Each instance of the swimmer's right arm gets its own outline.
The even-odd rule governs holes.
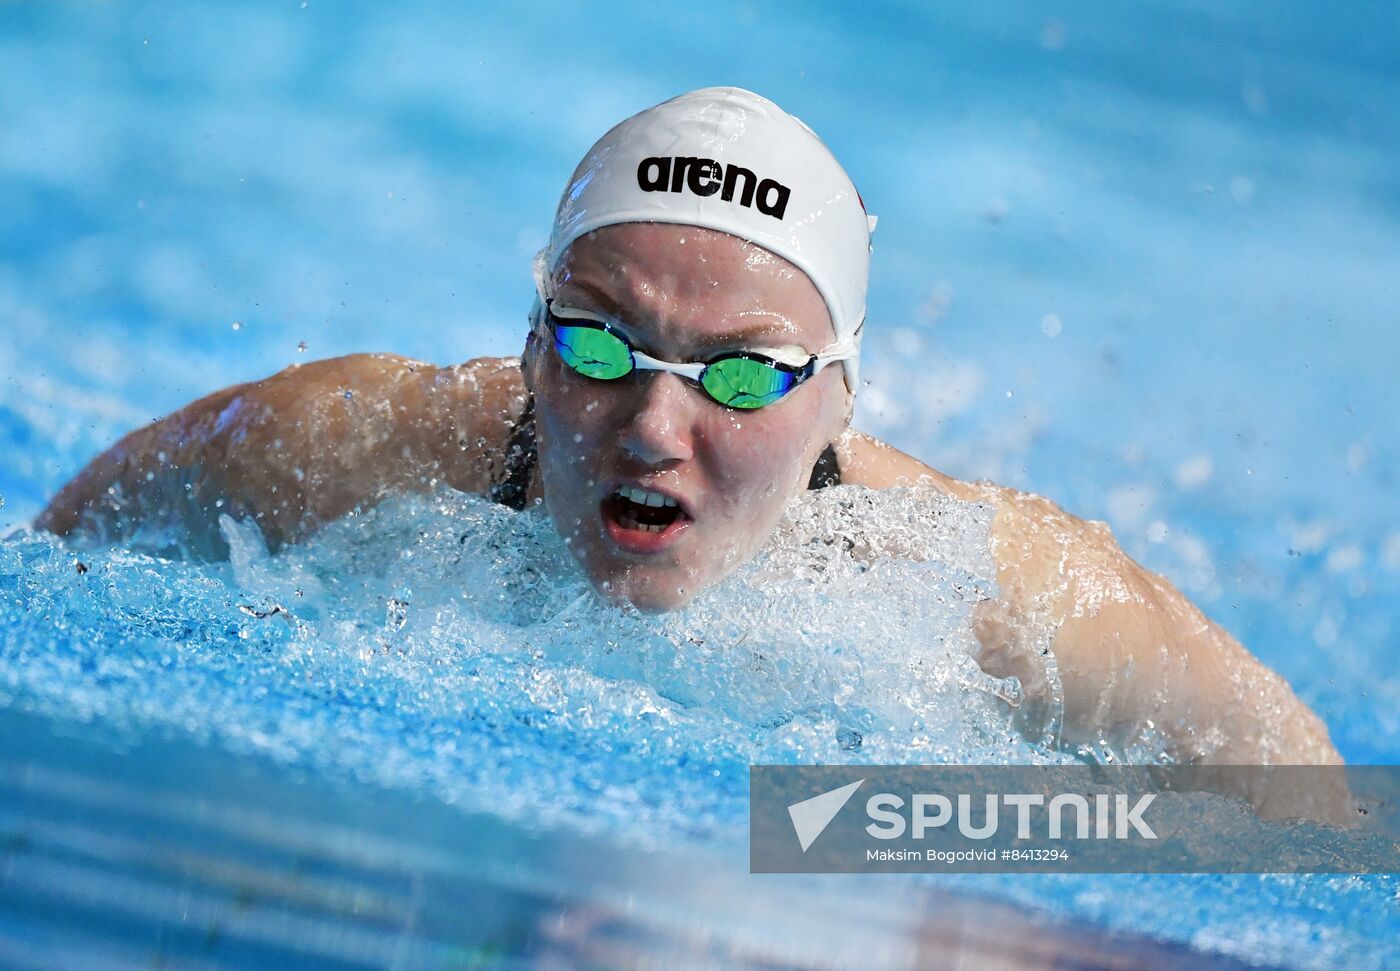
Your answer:
[[[271,545],[302,538],[321,524],[374,504],[393,491],[423,491],[441,482],[464,491],[484,493],[491,487],[493,461],[523,400],[517,359],[480,359],[446,369],[392,355],[362,354],[294,366],[267,378],[223,389],[132,433],[95,459],[61,490],[36,521],[36,526],[62,535],[78,533],[111,543],[160,532],[174,532],[179,545],[209,554],[219,551],[218,518],[223,513],[257,522]]]

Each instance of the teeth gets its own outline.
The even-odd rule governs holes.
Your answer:
[[[619,522],[624,528],[658,533],[662,532],[666,527],[658,525],[643,524],[624,513],[619,518]]]
[[[678,504],[676,500],[659,493],[631,486],[624,485],[617,490],[617,494],[638,504],[657,508],[664,507],[676,507]]]

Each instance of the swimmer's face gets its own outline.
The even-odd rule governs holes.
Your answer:
[[[829,366],[773,404],[754,410],[731,410],[717,404],[693,381],[661,371],[636,371],[614,382],[585,378],[563,364],[551,343],[535,334],[527,356],[526,381],[536,397],[538,447],[546,507],[598,592],[645,610],[673,610],[750,558],[761,547],[794,497],[803,489],[821,452],[846,426],[850,401],[840,365]],[[698,228],[658,224],[626,224],[598,230],[572,243],[555,272],[555,305],[599,313],[616,322],[638,350],[672,362],[702,361],[725,349],[801,347],[815,354],[835,339],[826,305],[810,279],[786,260],[728,234]],[[678,503],[679,517],[668,507],[645,514],[618,496],[633,489],[657,493]],[[661,533],[638,528],[644,518],[663,527]]]

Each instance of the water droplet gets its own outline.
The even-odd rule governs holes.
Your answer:
[[[1066,37],[1066,27],[1061,21],[1051,19],[1045,22],[1042,26],[1039,39],[1041,47],[1048,51],[1057,51],[1063,48]]]
[[[1177,486],[1183,490],[1197,488],[1210,482],[1214,474],[1213,458],[1207,453],[1200,453],[1181,462],[1177,467],[1174,473],[1174,480]]]
[[[1257,82],[1247,81],[1242,86],[1240,96],[1246,108],[1253,114],[1257,116],[1265,116],[1268,112],[1269,104],[1267,94]]]
[[[232,330],[237,331],[241,330],[243,326],[242,322],[237,320],[232,323]]]
[[[396,633],[406,625],[409,613],[409,603],[405,598],[389,598],[386,604],[386,611],[384,627],[384,633],[389,634]]]
[[[1255,188],[1251,180],[1242,176],[1235,176],[1230,180],[1229,189],[1231,197],[1237,204],[1246,205],[1250,203],[1254,194]]]
[[[1370,450],[1364,442],[1351,443],[1347,450],[1347,464],[1349,469],[1354,472],[1359,471],[1367,466],[1371,458]]]

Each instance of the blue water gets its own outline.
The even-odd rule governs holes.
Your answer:
[[[858,425],[960,478],[989,477],[1051,496],[1078,515],[1106,520],[1129,553],[1172,580],[1316,706],[1349,762],[1395,762],[1400,751],[1400,680],[1391,661],[1400,613],[1400,515],[1393,364],[1400,354],[1394,267],[1400,264],[1399,16],[1387,5],[1139,6],[1107,12],[1060,5],[969,7],[708,4],[687,9],[542,5],[466,12],[427,4],[297,5],[4,4],[0,20],[0,529],[24,524],[63,481],[120,434],[211,390],[314,357],[386,349],[443,363],[518,350],[529,293],[528,266],[571,165],[606,126],[645,105],[700,84],[736,83],[772,96],[824,134],[879,217]],[[392,567],[417,517],[472,517],[446,499],[448,512],[408,508],[290,558],[198,567],[97,552],[79,580],[67,552],[17,532],[3,542],[0,686],[13,709],[211,743],[221,750],[458,799],[452,780],[477,759],[558,773],[572,792],[674,788],[716,812],[690,835],[723,847],[741,822],[742,767],[750,757],[822,756],[838,725],[808,724],[811,740],[755,734],[773,697],[721,677],[704,697],[648,697],[659,665],[608,665],[604,649],[550,659],[536,695],[517,684],[520,644],[453,599],[466,586]],[[1036,910],[1270,964],[1385,966],[1400,927],[1395,881],[1377,878],[1084,878],[947,881]],[[972,758],[995,726],[996,708],[977,701],[966,720],[921,727],[947,752]],[[550,823],[645,837],[582,796]],[[611,720],[646,709],[699,720],[660,731],[664,751]],[[589,697],[597,724],[551,724],[557,698]],[[527,741],[477,713],[537,711]],[[294,606],[301,570],[324,584],[311,612]],[[890,604],[868,589],[849,601],[877,616]],[[367,748],[395,755],[371,773],[355,757]],[[326,575],[358,582],[358,596],[325,589]],[[501,663],[469,684],[467,657]],[[879,659],[864,655],[867,687],[880,688]],[[347,562],[359,542],[385,562]],[[508,573],[485,571],[474,589],[490,589]],[[401,634],[414,649],[375,652]]]

